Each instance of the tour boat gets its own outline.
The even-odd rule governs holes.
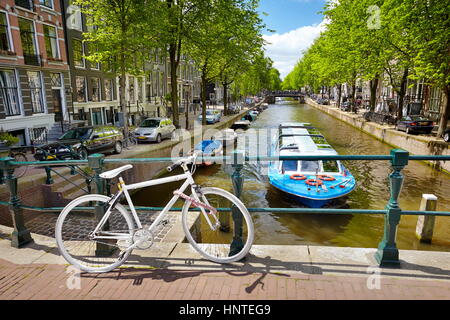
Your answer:
[[[196,165],[200,165],[209,166],[215,163],[213,162],[215,161],[204,161],[200,159],[203,157],[207,157],[222,156],[223,154],[223,146],[221,141],[215,140],[203,140],[195,146],[193,151],[190,153],[193,154],[194,152],[198,155],[197,159],[199,160]]]
[[[268,174],[270,183],[276,188],[284,192],[306,206],[313,208],[320,208],[327,204],[333,200],[349,194],[356,187],[356,182],[354,178],[351,174],[340,161],[332,160],[278,160],[280,161],[270,161]],[[271,146],[271,156],[306,156],[337,155],[337,153],[327,142],[321,133],[310,124],[306,123],[284,123],[279,126],[278,133],[274,139]]]

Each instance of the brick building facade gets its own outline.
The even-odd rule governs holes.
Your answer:
[[[69,71],[60,2],[56,0],[1,0],[0,5],[0,126],[3,131],[7,131],[20,138],[20,144],[30,144],[45,140],[47,131],[69,120],[68,107],[71,103]]]

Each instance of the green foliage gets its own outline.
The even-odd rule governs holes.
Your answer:
[[[448,97],[450,93],[450,39],[448,35],[450,24],[450,5],[449,1],[431,0],[424,1],[412,0],[340,0],[338,1],[329,1],[324,9],[324,14],[327,19],[326,29],[307,51],[302,53],[302,57],[282,83],[282,89],[298,89],[305,86],[315,91],[322,86],[333,86],[345,83],[353,85],[356,79],[371,80],[380,79],[383,74],[387,75],[388,82],[398,94],[401,102],[405,93],[407,79],[422,79],[427,83],[441,88],[446,97],[441,108],[441,121],[439,132],[445,129],[448,112]]]
[[[3,130],[1,131],[0,132],[0,142],[4,144],[5,146],[9,147],[18,143],[19,142],[19,138],[14,136],[7,132],[4,132]]]

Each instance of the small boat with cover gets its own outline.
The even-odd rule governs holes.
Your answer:
[[[211,161],[203,161],[200,159],[203,157],[207,157],[222,156],[223,154],[223,146],[221,141],[217,140],[203,140],[195,146],[193,152],[192,150],[191,154],[196,153],[198,157],[197,159],[202,161],[199,161],[198,161],[197,165],[200,165],[209,166],[215,163]]]
[[[341,162],[336,160],[281,160],[270,162],[268,176],[271,185],[292,197],[296,200],[309,207],[314,208],[320,208],[327,204],[333,200],[349,194],[356,187],[356,182],[354,178]],[[337,155],[337,153],[328,143],[319,131],[308,123],[282,123],[279,127],[278,132],[271,145],[271,156],[306,156]]]

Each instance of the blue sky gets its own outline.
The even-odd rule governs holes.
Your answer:
[[[323,16],[319,12],[323,10],[326,0],[260,0],[259,12],[266,12],[268,16],[261,15],[268,29],[275,30],[275,33],[264,32],[265,38],[270,44],[266,46],[266,55],[270,57],[274,60],[274,66],[278,68],[283,78],[291,71],[295,64],[301,56],[301,52],[309,47],[313,41],[320,33],[323,28]]]

